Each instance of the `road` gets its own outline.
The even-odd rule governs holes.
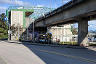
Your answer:
[[[2,62],[0,59],[0,64],[6,64],[4,63],[9,64],[96,64],[96,51],[94,51],[87,49],[81,49],[83,48],[79,49],[72,48],[68,48],[62,47],[64,48],[60,47],[48,46],[32,45],[19,43],[10,43],[3,41],[1,41],[0,44],[0,58],[2,58]]]

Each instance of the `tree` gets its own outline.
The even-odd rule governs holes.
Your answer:
[[[5,17],[6,19],[6,17],[5,13],[1,13],[3,14],[0,14],[0,18],[3,22]]]
[[[77,35],[78,33],[78,29],[72,26],[71,29],[73,35]]]
[[[0,14],[0,39],[7,38],[8,38],[8,26],[4,19],[5,19],[6,16],[5,13],[1,13],[3,14]]]

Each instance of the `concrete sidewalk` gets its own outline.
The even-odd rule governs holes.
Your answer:
[[[23,44],[10,43],[2,41],[0,42],[0,56],[2,57],[0,58],[0,64],[45,64],[45,62],[37,56],[33,51],[31,51],[25,46]],[[4,58],[2,59],[2,58]],[[4,62],[4,61],[6,61]],[[5,63],[6,62],[6,63]]]
[[[0,57],[0,64],[7,64],[4,60]]]
[[[91,50],[96,51],[96,46],[88,46],[90,47],[85,47]]]

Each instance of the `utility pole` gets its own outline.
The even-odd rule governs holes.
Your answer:
[[[11,38],[11,34],[10,31],[11,33],[10,28],[10,23],[9,25],[8,35],[8,39],[10,42]]]
[[[33,20],[33,44],[34,42],[34,21],[36,20]]]
[[[18,41],[19,39],[19,29],[20,31],[19,26],[19,22],[18,25]]]
[[[28,19],[27,30],[27,41],[28,39],[28,33],[29,35],[28,25],[30,25],[29,22],[29,17]]]
[[[64,0],[62,0],[62,4],[64,4]]]
[[[27,28],[27,41],[28,39],[28,26]]]

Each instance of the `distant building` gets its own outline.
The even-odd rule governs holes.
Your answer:
[[[88,34],[88,38],[89,42],[96,42],[96,33],[89,32]]]
[[[71,24],[65,24],[67,25],[56,26],[50,27],[47,29],[47,33],[48,32],[52,34],[52,41],[55,42],[57,41],[62,42],[70,42],[72,39],[72,33],[71,28]]]
[[[33,7],[29,8],[19,7],[12,7],[10,8],[6,11],[6,12],[10,26],[11,28],[10,27],[11,33],[9,30],[9,35],[11,40],[17,40],[21,39],[26,40],[32,40],[32,32],[33,34],[32,29],[32,23],[36,18],[37,20],[40,16],[44,16],[44,14],[45,14],[53,10],[55,10],[50,8],[44,7]],[[48,27],[47,32],[52,33],[52,41],[54,42],[58,41],[62,42],[66,42],[67,41],[68,42],[72,40],[72,37],[71,24],[68,24],[59,26]],[[40,33],[44,31],[45,33],[46,31],[45,32],[42,28],[42,30],[39,28],[35,29],[35,30]]]
[[[28,17],[35,11],[32,9],[9,9],[11,10],[7,10],[7,16],[9,20],[8,19],[10,26],[10,30],[12,31],[12,34],[9,36],[11,36],[11,40],[19,40],[19,38],[22,34],[29,26],[32,22],[32,20]],[[13,33],[14,32],[15,30],[15,33]],[[15,28],[12,28],[13,27]]]
[[[6,15],[7,15],[10,26],[11,27],[12,27],[14,27],[12,26],[17,27],[12,30],[11,29],[11,28],[9,29],[11,30],[12,34],[10,34],[10,39],[13,40],[19,40],[20,38],[20,37],[24,39],[24,40],[28,39],[27,40],[31,38],[29,38],[30,36],[28,35],[32,34],[32,27],[31,23],[36,19],[48,12],[52,10],[53,10],[53,9],[45,7],[26,7],[28,8],[24,7],[20,7],[16,6],[18,7],[12,6],[14,7],[8,7],[10,8],[6,11]],[[13,33],[15,29],[15,31],[17,32]]]

